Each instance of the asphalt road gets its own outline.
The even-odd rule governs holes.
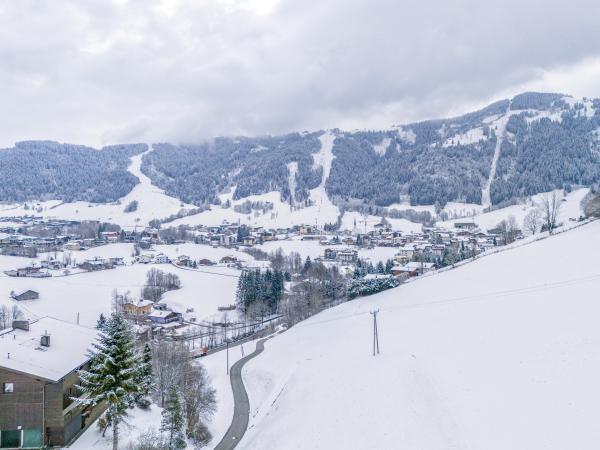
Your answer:
[[[249,420],[249,400],[241,375],[242,369],[246,362],[262,353],[264,349],[264,342],[273,336],[268,337],[257,341],[256,348],[254,352],[237,361],[230,369],[230,377],[231,385],[234,397],[234,414],[231,425],[222,439],[214,450],[230,450],[235,448],[243,436],[247,429]]]

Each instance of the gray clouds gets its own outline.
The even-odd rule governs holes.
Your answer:
[[[393,124],[460,113],[523,89],[554,90],[581,95],[600,95],[600,86],[593,82],[600,72],[600,28],[595,23],[600,15],[600,3],[593,1],[511,1],[500,2],[460,1],[247,0],[163,1],[25,1],[0,3],[0,100],[3,106],[0,124],[0,144],[9,145],[16,140],[43,138],[98,145],[107,143],[141,141],[193,141],[216,135],[278,133],[287,131],[331,127],[387,127]]]

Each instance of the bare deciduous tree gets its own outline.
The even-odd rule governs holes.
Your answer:
[[[548,230],[549,234],[552,234],[554,229],[558,226],[557,222],[560,209],[562,205],[562,200],[558,194],[556,190],[551,193],[545,195],[542,199],[540,206],[544,222],[545,228]]]
[[[535,235],[540,229],[542,221],[542,216],[541,212],[539,208],[532,208],[527,214],[524,218],[524,229],[531,235]]]

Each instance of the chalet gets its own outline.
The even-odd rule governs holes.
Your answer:
[[[88,271],[94,271],[110,269],[114,268],[114,265],[108,260],[101,258],[97,257],[93,259],[88,259],[78,265],[79,268]]]
[[[141,299],[137,301],[132,301],[128,302],[123,305],[123,309],[126,314],[130,314],[136,316],[142,316],[149,315],[152,311],[152,306],[154,303],[153,301]]]
[[[13,277],[29,277],[34,275],[35,274],[40,272],[40,267],[29,266],[29,267],[14,269],[16,270],[10,270],[3,272],[7,275]]]
[[[349,249],[345,249],[347,250],[341,250],[337,252],[337,258],[336,258],[340,263],[345,264],[352,264],[356,262],[358,258],[358,254],[357,250]]]
[[[49,260],[43,261],[42,260],[40,264],[42,268],[44,268],[52,270],[59,270],[63,268],[64,268],[64,264],[60,261],[55,259],[51,259]]]
[[[413,262],[409,262],[404,266],[403,267],[410,270],[416,270],[418,274],[422,274],[427,273],[435,269],[435,265],[434,263],[426,262],[421,262],[411,261]]]
[[[181,256],[178,256],[175,263],[178,265],[186,267],[188,267],[192,266],[192,260],[189,256],[183,255],[179,255]]]
[[[247,246],[251,246],[255,244],[255,237],[251,236],[247,236],[243,238],[243,245]]]
[[[301,235],[304,235],[315,234],[317,230],[316,231],[316,227],[310,225],[306,225],[304,224],[299,226],[298,230]]]
[[[119,232],[115,231],[108,231],[106,232],[101,232],[100,235],[104,241],[111,243],[115,243],[119,241],[120,236]]]
[[[170,261],[168,257],[164,254],[162,253],[158,253],[160,254],[155,255],[153,259],[153,262],[156,264],[168,264]]]
[[[39,294],[37,291],[31,290],[25,290],[24,292],[18,293],[12,292],[10,297],[17,301],[30,300],[40,299],[39,298]]]
[[[198,261],[198,265],[205,266],[211,266],[215,264],[214,262],[209,259],[205,258],[203,258]]]
[[[390,272],[393,276],[398,277],[414,277],[418,275],[418,271],[415,269],[410,267],[395,265],[390,269]]]
[[[148,250],[152,248],[152,241],[146,238],[142,238],[138,243],[139,248],[144,250]]]
[[[329,260],[335,260],[337,257],[337,251],[336,249],[326,248],[324,251],[324,259]]]
[[[303,235],[301,239],[307,241],[320,241],[325,239],[325,236],[316,234],[305,234],[307,235]]]
[[[465,230],[470,231],[474,230],[478,228],[477,224],[473,222],[456,222],[454,223],[454,227],[458,230]]]
[[[277,240],[277,237],[275,232],[273,231],[264,231],[260,234],[260,238],[262,242]]]
[[[153,257],[151,255],[145,254],[141,254],[136,257],[136,261],[139,263],[144,264],[149,264],[153,261]]]
[[[166,324],[174,322],[181,321],[182,319],[182,314],[177,312],[165,310],[158,310],[154,309],[148,316],[153,323],[158,324]]]
[[[92,408],[73,402],[72,397],[78,394],[76,386],[80,382],[77,371],[88,366],[88,350],[97,335],[97,330],[76,325],[49,317],[44,317],[34,322],[14,321],[11,329],[0,334],[0,351],[3,356],[0,360],[0,434],[1,448],[32,448],[63,447],[72,443],[103,411],[103,404]]]
[[[223,264],[230,264],[235,263],[238,261],[236,257],[232,256],[225,256],[220,259],[220,263]]]
[[[125,262],[123,257],[109,257],[108,260],[109,263],[115,266],[120,266],[125,265]]]
[[[398,250],[397,256],[400,257],[404,257],[410,260],[413,256],[417,250],[417,248],[418,248],[416,244],[407,244],[402,247],[399,247]]]
[[[77,251],[81,250],[81,243],[78,241],[70,241],[63,245],[63,249],[67,251]]]

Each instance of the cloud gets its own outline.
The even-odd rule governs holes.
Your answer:
[[[526,1],[485,2],[458,0],[451,2],[373,0],[369,2],[350,0],[306,1],[278,0],[224,0],[148,2],[144,0],[65,2],[24,0],[0,5],[0,75],[2,114],[0,129],[3,146],[24,139],[51,139],[96,145],[120,142],[151,141],[191,142],[217,135],[278,133],[296,130],[330,128],[379,128],[415,120],[457,114],[524,89],[560,91],[581,96],[600,96],[600,85],[595,81],[600,70],[600,28],[595,23],[600,14],[598,1]]]

